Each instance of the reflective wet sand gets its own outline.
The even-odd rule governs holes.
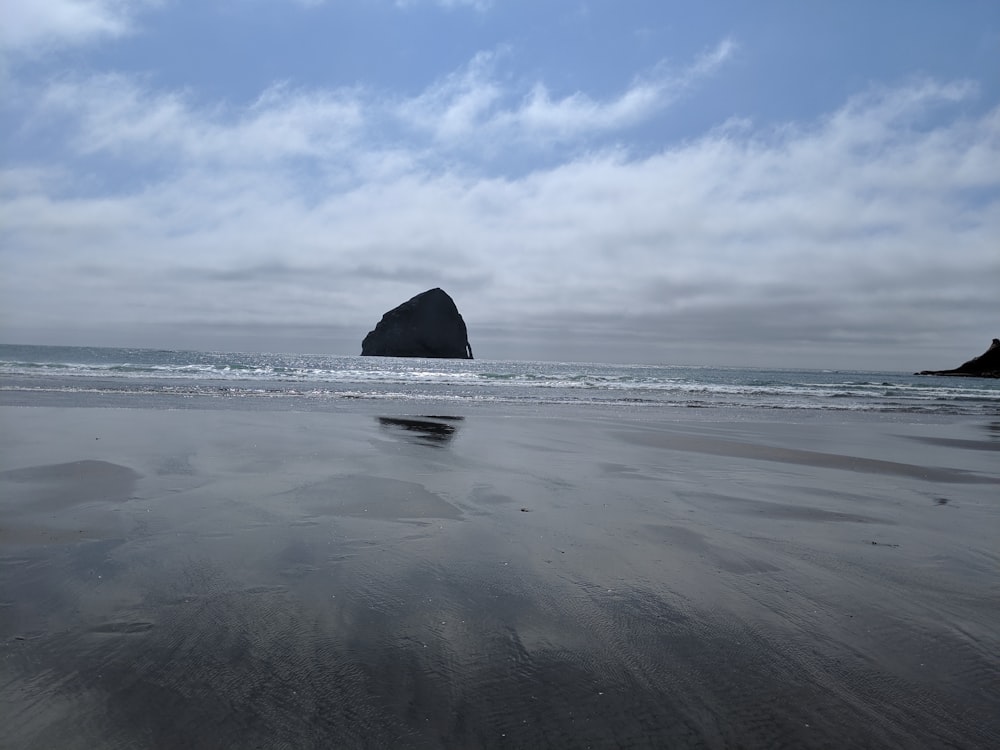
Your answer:
[[[914,424],[868,416],[733,417],[729,414],[575,412],[569,408],[514,414],[472,408],[461,414],[376,412],[363,406],[336,413],[0,407],[0,746],[23,748],[184,747],[990,747],[1000,729],[1000,474],[997,425],[953,420]]]

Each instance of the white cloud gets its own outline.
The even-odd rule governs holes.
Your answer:
[[[607,101],[596,100],[581,91],[554,98],[544,83],[538,82],[520,97],[500,84],[492,73],[499,57],[494,54],[479,54],[464,71],[444,78],[421,95],[402,104],[399,109],[400,116],[414,124],[431,130],[439,141],[452,144],[474,142],[478,145],[512,142],[540,145],[595,133],[614,131],[633,126],[649,118],[669,105],[684,91],[715,71],[733,55],[736,45],[730,40],[725,40],[684,69],[675,72],[662,64],[649,74],[635,80],[622,94]]]
[[[452,160],[451,152],[481,160],[520,149],[537,153],[555,145],[580,144],[590,149],[593,137],[616,133],[649,119],[731,55],[732,43],[725,42],[687,68],[674,73],[662,66],[633,81],[621,94],[602,101],[578,91],[556,99],[540,81],[525,91],[502,81],[494,72],[508,50],[479,53],[463,68],[446,76],[411,98],[401,99],[362,89],[312,90],[276,85],[263,92],[252,106],[197,107],[184,92],[152,91],[141,79],[116,74],[65,78],[46,87],[31,118],[40,127],[60,117],[72,125],[70,142],[77,153],[111,155],[147,163],[160,160],[239,163],[250,152],[262,163],[305,157],[345,171],[369,161],[372,151],[400,153],[399,140],[411,145],[405,162]],[[357,145],[364,131],[366,144]]]
[[[242,108],[220,106],[198,110],[182,93],[159,93],[149,90],[134,79],[116,74],[82,79],[68,79],[48,87],[39,104],[45,115],[71,119],[73,126],[72,142],[79,154],[102,153],[147,161],[197,161],[204,165],[221,163],[238,164],[251,160],[260,165],[282,159],[307,157],[321,159],[350,147],[364,121],[360,102],[349,92],[300,91],[281,85],[267,89],[252,105]]]
[[[129,33],[132,29],[132,13],[136,7],[148,3],[123,0],[5,0],[3,7],[3,21],[0,25],[0,48],[7,53],[34,55],[59,46],[89,43]]]
[[[433,132],[440,139],[452,141],[457,138],[466,138],[475,133],[480,125],[489,118],[497,102],[504,98],[506,93],[499,83],[492,78],[492,71],[499,53],[482,53],[476,55],[470,63],[462,70],[449,74],[418,95],[400,102],[397,108],[398,116],[408,125]]]

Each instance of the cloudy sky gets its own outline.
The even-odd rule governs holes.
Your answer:
[[[0,0],[0,342],[354,354],[382,313],[423,290],[439,285],[455,298],[480,357],[900,369],[958,365],[1000,336],[1000,2],[982,1],[679,2],[642,0]]]

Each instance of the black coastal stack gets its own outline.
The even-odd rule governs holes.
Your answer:
[[[994,338],[990,347],[985,353],[966,362],[957,368],[950,370],[931,371],[927,370],[917,373],[921,375],[936,375],[981,377],[1000,378],[1000,339]]]
[[[435,288],[422,293],[384,314],[374,330],[368,333],[362,344],[362,356],[382,356],[473,359],[465,323],[451,297],[440,288]]]

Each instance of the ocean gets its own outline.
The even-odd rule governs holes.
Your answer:
[[[65,405],[84,401],[170,408],[235,408],[246,407],[333,409],[347,400],[538,406],[552,404],[636,409],[701,408],[927,414],[997,417],[1000,413],[1000,381],[951,377],[930,377],[898,372],[839,370],[794,370],[726,367],[479,360],[445,360],[292,354],[234,353],[113,348],[0,345],[0,400],[11,405]]]

